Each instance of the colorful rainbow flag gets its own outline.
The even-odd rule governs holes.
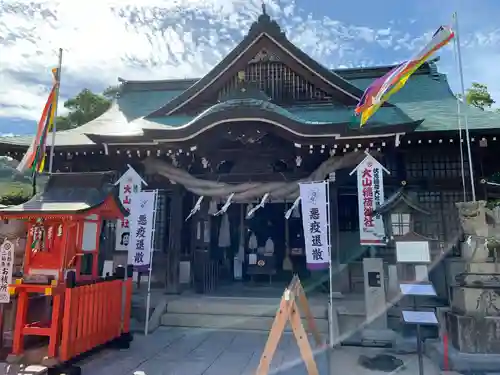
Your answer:
[[[37,127],[37,131],[31,144],[17,168],[18,171],[22,173],[29,169],[36,173],[42,172],[45,166],[46,152],[46,144],[48,135],[52,129],[57,106],[58,72],[56,68],[52,70],[54,80],[52,88],[43,110]]]
[[[389,98],[403,87],[414,72],[438,50],[450,42],[454,38],[454,33],[450,27],[442,26],[434,33],[430,42],[417,54],[409,60],[397,66],[383,76],[374,81],[366,90],[355,110],[355,116],[361,116],[360,122],[360,126],[365,125],[368,120]]]

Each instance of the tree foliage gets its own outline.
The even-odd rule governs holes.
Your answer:
[[[23,203],[27,201],[31,198],[31,194],[28,189],[24,187],[20,188],[14,187],[0,194],[0,205],[10,206],[13,205],[18,205]]]
[[[467,89],[466,94],[466,102],[471,105],[482,110],[490,109],[495,102],[488,90],[487,85],[476,82],[473,82],[471,87]]]
[[[106,89],[102,94],[97,94],[88,89],[84,89],[74,97],[64,102],[64,107],[70,111],[67,116],[58,116],[56,122],[57,130],[65,130],[75,128],[95,119],[104,113],[110,106],[113,100],[117,95],[120,87],[112,86]]]

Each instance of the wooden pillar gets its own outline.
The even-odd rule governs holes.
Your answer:
[[[18,296],[17,304],[16,317],[14,326],[13,339],[13,343],[12,354],[19,355],[23,353],[24,349],[24,337],[23,330],[26,323],[28,304],[28,295],[25,290],[20,290]]]
[[[195,291],[198,293],[203,293],[207,292],[209,288],[208,279],[209,276],[207,272],[209,264],[211,259],[210,254],[211,230],[211,219],[208,211],[210,203],[209,199],[205,199],[202,204],[201,208],[193,218],[192,246],[193,260],[194,284]]]
[[[182,186],[178,185],[173,185],[170,208],[170,217],[167,256],[167,263],[165,281],[166,293],[175,294],[180,292],[179,283],[179,269],[181,254],[182,226],[184,221],[183,214],[183,197],[184,191]]]

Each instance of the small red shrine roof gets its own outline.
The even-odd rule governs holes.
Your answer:
[[[113,183],[113,174],[109,172],[92,172],[88,173],[55,173],[50,175],[47,183],[43,191],[35,195],[28,201],[19,205],[0,208],[0,217],[24,216],[28,214],[35,216],[40,215],[68,215],[91,214],[94,209],[105,208],[107,212],[112,212],[114,217],[128,216],[128,213],[120,202],[117,188]]]

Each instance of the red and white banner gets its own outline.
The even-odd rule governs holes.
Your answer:
[[[135,213],[131,211],[132,205],[136,195],[142,191],[142,185],[147,185],[146,183],[136,171],[129,165],[127,170],[114,185],[119,185],[119,198],[124,207],[128,210],[130,214],[129,217],[117,221],[115,233],[116,237],[115,249],[118,251],[128,251],[131,240],[131,216]]]
[[[367,153],[363,160],[350,174],[357,173],[358,199],[360,244],[366,246],[386,246],[384,225],[382,216],[372,214],[375,209],[382,205],[385,199],[384,192],[383,176],[384,172],[389,174],[388,170],[381,165],[374,157]]]

